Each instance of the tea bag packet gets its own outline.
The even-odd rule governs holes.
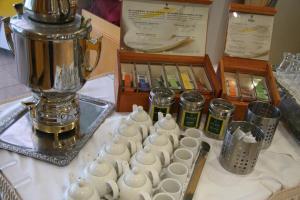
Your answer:
[[[182,88],[181,82],[179,77],[177,67],[172,65],[167,65],[169,66],[165,66],[166,77],[167,79],[168,87],[175,90],[181,90]]]
[[[190,90],[195,89],[195,82],[192,70],[191,68],[187,66],[182,66],[184,67],[179,67],[179,71],[183,85],[186,90]]]
[[[256,138],[250,133],[252,132],[250,132],[246,133],[247,134],[243,137],[243,141],[247,143],[257,143]]]
[[[225,78],[226,92],[229,97],[237,98],[240,97],[239,91],[237,78],[235,73],[231,73],[225,72]]]
[[[136,67],[136,71],[137,81],[138,89],[141,91],[150,91],[150,72],[147,64],[136,64],[135,67]]]
[[[150,70],[151,84],[152,88],[157,87],[166,87],[166,82],[165,77],[164,70],[162,65],[154,64],[150,64],[149,69]]]
[[[134,64],[128,63],[121,63],[122,75],[122,87],[124,91],[131,91],[131,92],[135,91],[136,86],[135,77],[135,69]]]
[[[196,86],[198,90],[203,91],[212,91],[212,88],[210,84],[209,80],[203,67],[199,66],[200,67],[196,66],[198,67],[192,67],[192,70],[195,77]]]
[[[238,74],[239,83],[241,96],[243,100],[250,100],[248,101],[255,100],[256,98],[255,94],[254,85],[252,80],[252,76],[247,74]]]
[[[238,140],[241,140],[247,143],[255,143],[257,142],[255,137],[252,135],[250,131],[245,133],[244,130],[243,132],[239,126],[233,133],[234,136],[237,137]]]
[[[270,99],[268,90],[265,78],[261,76],[253,76],[253,83],[255,87],[256,95],[257,99],[263,101],[269,101]]]

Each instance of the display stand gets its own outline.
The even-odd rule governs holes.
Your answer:
[[[273,26],[274,15],[276,14],[276,10],[274,8],[266,7],[262,7],[247,5],[232,3],[230,6],[230,11],[228,25],[227,36],[224,55],[220,61],[217,73],[221,83],[222,89],[222,97],[232,102],[237,107],[234,116],[234,120],[243,120],[245,116],[249,102],[256,100],[261,100],[258,97],[258,88],[252,80],[255,97],[250,99],[244,98],[240,95],[241,87],[238,86],[237,96],[232,97],[228,91],[228,82],[226,82],[226,73],[240,74],[245,75],[250,75],[252,78],[257,76],[262,77],[265,79],[266,86],[268,94],[268,98],[262,100],[264,101],[268,101],[277,106],[280,102],[280,97],[270,64],[268,64]],[[237,83],[239,86],[239,82],[237,78]]]
[[[195,88],[200,90],[206,100],[206,109],[211,99],[220,95],[221,89],[209,57],[205,53],[207,29],[209,6],[212,1],[204,0],[184,0],[161,1],[146,0],[142,1],[132,0],[123,0],[121,28],[121,47],[118,53],[118,63],[115,70],[115,84],[116,108],[118,112],[131,112],[133,104],[141,105],[147,110],[148,106],[149,91],[143,91],[136,88],[124,90],[124,81],[122,78],[124,69],[123,64],[143,65],[147,65],[151,71],[151,65],[162,65],[165,72],[164,66],[171,65],[178,70],[181,66],[188,67],[192,70],[196,68],[202,68],[206,76],[210,86],[210,90],[202,90],[195,86]],[[183,88],[176,91],[176,102],[178,102],[180,93],[189,89]],[[198,76],[197,72],[192,75]],[[181,83],[185,80],[180,79]]]

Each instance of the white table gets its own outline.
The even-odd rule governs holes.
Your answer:
[[[291,137],[280,122],[274,139],[270,148],[261,153],[254,172],[246,176],[240,176],[232,174],[223,169],[218,161],[218,157],[221,147],[221,141],[216,141],[211,139],[205,138],[211,145],[211,150],[200,180],[198,186],[194,199],[211,200],[228,199],[233,200],[240,199],[259,200],[266,199],[275,192],[285,188],[291,188],[300,185],[300,147]],[[13,184],[19,183],[17,190],[24,200],[60,200],[69,183],[69,177],[73,175],[78,176],[87,162],[95,158],[99,149],[104,142],[110,138],[105,135],[116,125],[116,120],[125,114],[115,113],[112,116],[105,120],[79,154],[67,167],[59,167],[40,161],[3,150],[0,150],[0,166],[15,159],[17,164],[4,170],[5,174]],[[111,101],[114,103],[113,76],[109,75],[104,77],[89,81],[79,93]],[[6,108],[8,104],[0,106],[0,112]]]

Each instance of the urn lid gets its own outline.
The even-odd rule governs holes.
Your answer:
[[[35,39],[40,40],[69,40],[79,38],[87,38],[88,34],[91,32],[92,28],[90,21],[90,19],[86,20],[82,16],[78,15],[75,16],[74,20],[68,23],[62,24],[51,24],[41,23],[34,21],[30,19],[27,13],[17,15],[10,18],[9,26],[13,33],[20,34],[27,38]]]
[[[76,14],[77,4],[77,0],[54,0],[48,1],[42,0],[44,1],[38,0],[25,0],[24,10],[30,17],[30,19],[43,23],[47,23],[62,24],[74,20],[75,14]]]

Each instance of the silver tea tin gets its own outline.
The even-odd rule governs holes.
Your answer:
[[[180,104],[179,113],[177,119],[177,121],[180,127],[184,130],[187,128],[199,128],[200,123],[205,100],[205,99],[198,90],[192,90],[191,91],[187,91],[182,93],[180,97]]]
[[[204,131],[207,136],[213,138],[221,140],[223,140],[228,124],[231,122],[233,114],[235,110],[235,106],[230,102],[224,99],[220,98],[216,98],[216,99],[211,100],[209,107],[209,112],[208,112],[205,124]]]
[[[172,105],[174,104],[175,94],[173,90],[167,88],[161,87],[156,87],[151,90],[149,98],[149,114],[153,122],[159,121],[158,120],[158,112],[162,112],[164,115],[171,112]]]

